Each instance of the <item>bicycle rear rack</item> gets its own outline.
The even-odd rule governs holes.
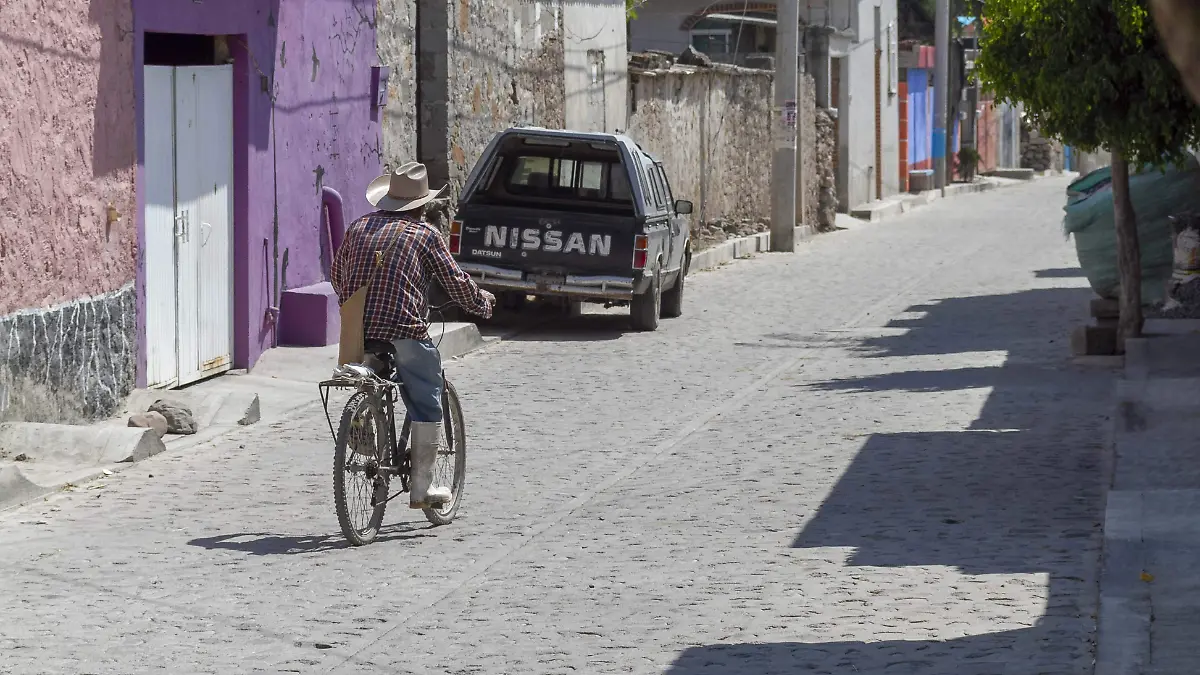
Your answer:
[[[364,393],[376,394],[389,389],[396,389],[402,394],[402,390],[397,383],[382,378],[377,375],[370,376],[342,376],[320,382],[318,386],[327,424],[335,443],[337,439],[337,433],[333,426],[329,405],[332,389],[353,390]]]

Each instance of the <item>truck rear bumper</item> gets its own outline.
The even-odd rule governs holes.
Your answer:
[[[474,281],[482,287],[490,290],[521,291],[536,295],[559,295],[573,297],[618,300],[629,300],[633,297],[634,279],[630,277],[566,275],[562,282],[532,278],[537,275],[527,275],[520,271],[474,263],[460,263],[460,267],[471,276]]]

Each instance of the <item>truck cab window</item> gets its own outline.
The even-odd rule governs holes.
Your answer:
[[[669,210],[673,211],[675,202],[666,173],[665,168],[660,164],[656,164],[656,168],[666,200],[666,205]]]
[[[610,168],[611,179],[610,181],[613,201],[632,203],[631,187],[628,180],[626,172],[618,165],[612,165]]]
[[[504,191],[513,196],[526,196],[547,199],[598,201],[629,205],[631,201],[627,181],[622,185],[610,186],[612,175],[624,177],[625,170],[619,161],[571,159],[541,156],[519,156],[508,160],[512,169],[504,186]]]

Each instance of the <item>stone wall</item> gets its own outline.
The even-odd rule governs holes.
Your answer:
[[[833,155],[835,148],[831,145],[822,152],[821,138],[818,125],[819,112],[816,107],[815,92],[815,84],[811,75],[801,73],[799,82],[798,103],[798,189],[803,189],[803,198],[797,193],[797,208],[803,207],[803,212],[797,221],[807,225],[817,225],[819,220],[822,171],[827,169],[831,182],[833,178]]]
[[[835,228],[838,202],[834,166],[834,158],[837,148],[837,131],[833,118],[824,109],[815,111],[815,125],[816,149],[814,156],[814,176],[808,183],[816,192],[805,207],[811,206],[813,213],[811,217],[806,213],[806,223],[813,223],[819,232],[830,232]]]
[[[419,95],[417,122],[418,154],[429,169],[431,184],[451,184],[450,198],[455,199],[470,170],[496,132],[521,123],[554,128],[564,127],[565,104],[562,20],[560,9],[516,0],[451,0],[421,4],[416,20],[420,38],[416,52]]]
[[[771,207],[773,72],[717,64],[710,67],[672,66],[657,53],[651,58],[637,54],[632,60],[659,68],[630,68],[629,136],[665,163],[676,196],[695,202],[694,222],[700,224],[734,221],[770,222]],[[822,155],[832,181],[832,144],[820,153],[812,78],[801,76],[798,111],[799,148],[798,169],[802,176],[804,214],[797,220],[811,224],[818,223]]]
[[[133,388],[135,376],[136,324],[134,286],[130,284],[118,291],[42,310],[26,311],[0,317],[0,407],[0,421],[22,420],[39,422],[76,423],[106,416],[115,411]]]
[[[416,22],[416,0],[378,0],[376,49],[380,64],[390,69],[388,85],[388,104],[382,114],[382,164],[389,170],[417,158],[417,70],[415,30]]]
[[[1020,151],[1022,168],[1031,168],[1037,171],[1062,171],[1064,167],[1064,153],[1062,144],[1058,141],[1048,137],[1042,136],[1038,130],[1029,128],[1023,125],[1021,132],[1021,140]]]

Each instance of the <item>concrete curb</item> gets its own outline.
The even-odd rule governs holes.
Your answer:
[[[770,233],[761,233],[750,236],[729,240],[698,253],[692,255],[691,264],[689,272],[709,270],[728,263],[736,259],[750,257],[757,253],[770,251]]]
[[[7,423],[0,425],[0,448],[13,455],[24,453],[31,459],[28,469],[13,464],[0,470],[0,511],[21,506],[76,481],[87,480],[103,475],[110,467],[142,461],[165,451],[166,446],[153,430],[112,425],[79,426],[33,423]],[[46,478],[30,477],[31,469],[46,470]]]
[[[476,350],[490,343],[481,334],[476,324],[472,323],[447,323],[439,338],[432,336],[434,343],[438,345],[438,350],[444,360],[454,359]]]
[[[1141,675],[1143,667],[1149,662],[1151,634],[1151,603],[1149,585],[1140,577],[1145,569],[1145,549],[1143,543],[1143,493],[1136,491],[1113,491],[1108,494],[1104,522],[1103,559],[1100,580],[1100,603],[1097,624],[1097,645],[1095,675]]]
[[[731,239],[692,255],[692,259],[689,272],[704,271],[714,269],[737,259],[751,258],[758,253],[771,252],[771,236],[769,231],[735,239]],[[796,243],[806,243],[816,235],[815,226],[803,225],[795,228],[794,239]]]
[[[1102,465],[1104,500],[1104,513],[1097,627],[1095,675],[1141,675],[1143,666],[1150,660],[1151,599],[1149,585],[1140,578],[1146,567],[1143,533],[1143,495],[1140,491],[1114,490],[1120,455],[1120,438],[1129,426],[1125,419],[1138,415],[1131,407],[1137,404],[1146,384],[1143,380],[1119,380],[1114,385],[1113,407]],[[1126,366],[1128,370],[1131,349],[1138,349],[1129,340],[1126,344]]]
[[[153,430],[120,426],[81,426],[35,423],[0,423],[0,449],[12,454],[25,453],[38,462],[60,463],[83,467],[140,461],[163,451],[166,446]]]

